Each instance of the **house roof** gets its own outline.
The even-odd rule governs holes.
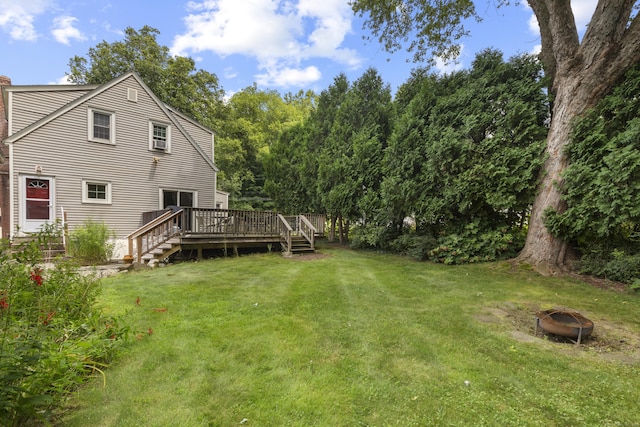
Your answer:
[[[6,86],[2,88],[4,92],[34,91],[38,90],[45,91],[91,90],[48,115],[43,117],[35,122],[5,139],[4,143],[14,143],[34,131],[49,123],[69,111],[85,102],[115,86],[128,78],[134,78],[171,121],[173,125],[183,133],[188,141],[203,158],[211,168],[218,172],[219,170],[213,161],[195,141],[191,135],[184,129],[176,118],[176,111],[159,100],[156,96],[136,72],[132,71],[120,76],[102,85],[51,85],[29,86]],[[179,115],[204,129],[213,132],[195,121],[181,114]]]

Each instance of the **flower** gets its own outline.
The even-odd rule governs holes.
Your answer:
[[[31,277],[30,275],[31,280],[35,282],[38,285],[36,286],[41,286],[43,282],[43,279],[40,273],[41,273],[41,270],[39,269],[34,269],[31,273]]]
[[[0,309],[4,310],[9,308],[9,303],[7,301],[6,297],[2,297],[4,298],[0,299]]]

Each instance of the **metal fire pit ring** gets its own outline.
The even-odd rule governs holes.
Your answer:
[[[593,322],[579,313],[574,311],[559,309],[552,309],[544,311],[540,311],[536,313],[536,335],[539,328],[548,333],[565,337],[574,340],[576,344],[580,344],[581,340],[587,337],[593,332],[594,326]]]

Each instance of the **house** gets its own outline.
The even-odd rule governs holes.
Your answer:
[[[65,217],[70,231],[81,225],[88,218],[106,223],[116,236],[116,259],[126,254],[126,236],[143,225],[142,213],[174,206],[201,208],[228,207],[227,194],[216,190],[217,169],[214,159],[214,132],[160,101],[135,72],[129,72],[103,85],[54,85],[12,86],[8,78],[0,76],[2,91],[0,112],[0,144],[3,161],[0,165],[0,221],[2,238],[10,238],[36,231],[44,224]]]

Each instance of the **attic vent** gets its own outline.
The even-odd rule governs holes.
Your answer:
[[[137,102],[138,95],[138,91],[136,89],[128,88],[127,97],[128,100],[133,102]]]

